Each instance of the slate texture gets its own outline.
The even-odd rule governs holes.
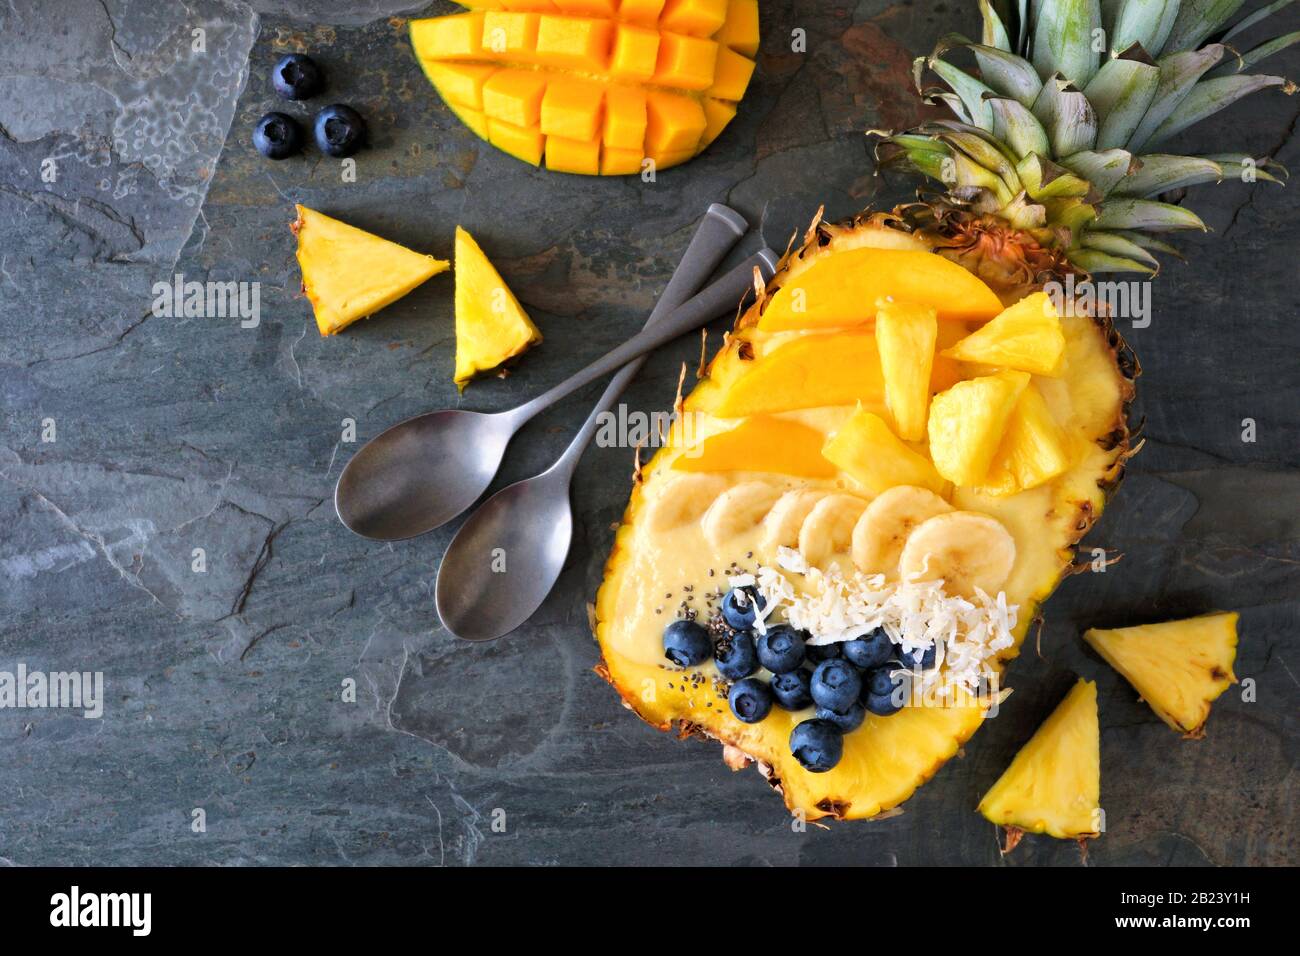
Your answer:
[[[537,393],[637,330],[708,201],[726,201],[746,214],[779,249],[823,202],[831,219],[908,198],[910,184],[874,178],[866,128],[903,126],[923,115],[910,86],[910,60],[948,30],[977,31],[973,4],[764,2],[761,68],[736,122],[704,156],[651,182],[570,177],[533,170],[476,140],[435,97],[409,51],[403,16],[454,9],[448,4],[189,1],[184,4],[16,0],[0,11],[0,667],[103,670],[108,686],[102,719],[63,711],[0,710],[0,862],[18,864],[1079,864],[1075,846],[1029,837],[1006,862],[974,803],[1079,673],[1099,681],[1107,833],[1090,848],[1090,865],[1299,863],[1295,790],[1300,660],[1300,385],[1295,267],[1300,238],[1295,188],[1233,183],[1194,192],[1212,234],[1182,242],[1192,265],[1170,263],[1156,284],[1152,325],[1126,333],[1145,364],[1139,408],[1147,444],[1089,543],[1124,552],[1119,566],[1068,580],[1050,605],[1039,656],[1031,648],[1010,669],[1013,699],[894,819],[798,832],[756,772],[729,773],[714,746],[663,736],[634,720],[590,669],[598,657],[585,618],[631,475],[630,450],[591,448],[575,482],[576,540],[564,577],[541,613],[515,636],[488,647],[458,644],[438,627],[431,585],[451,528],[405,544],[379,545],[350,536],[332,514],[332,484],[357,445],[342,440],[349,419],[360,443],[409,414],[449,405],[495,410]],[[301,296],[288,223],[299,201],[421,250],[448,256],[457,222],[473,231],[547,336],[508,378],[480,381],[459,398],[452,384],[451,276],[438,277],[376,318],[322,341]],[[1215,706],[1206,741],[1180,742],[1077,637],[1084,627],[1184,616],[1218,606],[1242,610],[1238,676],[1254,681],[1254,701],[1231,689]],[[374,145],[358,158],[355,184],[315,153],[274,165],[251,149],[251,126],[276,101],[266,74],[284,51],[310,51],[328,70],[326,102],[352,102],[370,119]],[[1297,168],[1297,102],[1274,89],[1232,108],[1209,147],[1270,153]],[[261,320],[154,317],[151,287],[173,277],[260,282]],[[536,472],[562,449],[597,393],[595,386],[534,421],[515,442],[497,484]],[[634,411],[667,408],[683,361],[695,365],[696,341],[655,354],[624,399]],[[793,29],[806,31],[807,52],[790,52]]]

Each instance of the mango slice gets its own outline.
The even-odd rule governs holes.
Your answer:
[[[298,204],[297,219],[291,226],[297,238],[297,257],[300,267],[304,292],[312,304],[320,335],[333,335],[357,320],[368,316],[405,295],[431,277],[450,268],[450,262],[421,254]]]
[[[732,119],[753,75],[758,41],[757,0],[463,0],[471,12],[410,21],[411,46],[431,83],[457,116],[498,147],[527,162],[567,172],[613,175],[641,172],[646,158],[662,169],[691,158],[718,137]],[[571,141],[551,148],[545,140],[552,136]]]
[[[887,423],[877,415],[860,408],[825,443],[820,454],[861,484],[865,490],[875,496],[896,485],[912,485],[926,488],[938,494],[944,489],[944,481],[928,459],[908,446],[891,431]]]
[[[710,435],[696,446],[690,446],[673,461],[673,469],[694,472],[754,471],[776,473],[811,478],[833,478],[836,470],[818,454],[824,441],[822,432],[798,422],[767,416],[757,416],[747,419],[731,430]]]
[[[498,367],[542,340],[541,334],[497,271],[468,232],[458,225],[455,236],[455,301],[456,357],[454,379],[461,391],[474,376]]]
[[[913,250],[864,247],[821,258],[780,287],[767,304],[758,324],[765,331],[842,327],[867,323],[874,318],[877,299],[891,298],[933,308],[941,319],[986,321],[1002,311],[1001,301],[985,283],[958,265],[936,254]]]
[[[731,385],[712,412],[720,417],[731,418],[831,405],[853,405],[859,402],[880,406],[884,399],[884,386],[875,334],[868,332],[837,335],[806,335],[775,348]]]

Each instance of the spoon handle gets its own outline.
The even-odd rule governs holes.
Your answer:
[[[673,311],[571,377],[509,413],[517,427],[568,394],[619,369],[630,361],[638,358],[685,333],[699,328],[716,318],[733,311],[753,287],[753,272],[757,268],[765,280],[773,277],[778,256],[770,249],[764,248],[747,259]]]
[[[690,299],[704,284],[748,230],[748,223],[739,213],[722,204],[716,203],[710,205],[645,325],[648,329]],[[609,411],[645,362],[644,355],[627,363],[612,379],[580,429],[551,470],[571,473],[599,425],[602,415]]]

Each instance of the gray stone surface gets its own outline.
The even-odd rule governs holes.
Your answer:
[[[970,4],[765,2],[761,71],[737,121],[706,155],[649,183],[561,176],[528,168],[477,141],[438,102],[410,54],[398,3],[146,3],[17,1],[0,14],[0,669],[102,669],[109,699],[100,721],[61,711],[0,710],[0,861],[21,864],[999,863],[994,830],[972,808],[1078,672],[1099,681],[1107,833],[1091,847],[1090,863],[1269,864],[1298,862],[1295,788],[1300,537],[1300,373],[1295,362],[1297,206],[1294,189],[1231,184],[1194,193],[1213,233],[1183,242],[1192,265],[1170,264],[1156,285],[1154,323],[1129,335],[1145,364],[1140,405],[1148,444],[1090,542],[1125,552],[1118,567],[1068,580],[1050,605],[1041,648],[1014,663],[1010,703],[895,819],[798,833],[755,772],[728,773],[711,745],[677,742],[636,722],[590,669],[598,658],[585,621],[632,465],[627,450],[591,449],[575,483],[576,541],[564,578],[536,619],[512,638],[487,647],[460,645],[441,632],[431,602],[435,569],[450,532],[388,546],[349,535],[332,515],[331,487],[354,447],[340,441],[344,419],[355,419],[359,442],[411,413],[451,404],[498,409],[539,391],[637,329],[708,201],[730,201],[779,246],[824,201],[832,218],[907,197],[908,184],[875,180],[863,129],[915,120],[908,61],[949,28],[975,29]],[[451,277],[438,277],[376,318],[323,341],[301,296],[288,223],[297,200],[427,252],[448,255],[456,222],[472,229],[547,335],[509,378],[452,387]],[[1258,683],[1255,703],[1230,690],[1216,705],[1206,741],[1181,743],[1077,637],[1082,627],[1182,616],[1216,606],[1243,611],[1237,674]],[[357,104],[375,131],[353,184],[313,153],[276,165],[260,159],[248,141],[255,119],[274,104],[266,72],[285,50],[310,50],[330,73],[326,99]],[[262,322],[151,316],[151,284],[180,272],[187,278],[261,282]],[[1212,146],[1268,152],[1297,167],[1296,102],[1273,90],[1233,109]],[[560,452],[595,389],[536,420],[514,444],[499,481],[530,474]],[[666,408],[693,341],[656,354],[625,397],[631,409]],[[1075,865],[1075,847],[1030,837],[1007,863]],[[791,28],[808,30],[808,54],[786,53]],[[1242,419],[1257,422],[1258,441],[1242,443]],[[191,571],[193,548],[206,550],[207,572]],[[206,811],[207,832],[191,832],[193,809]],[[205,28],[206,52],[192,50],[193,28]],[[356,703],[341,700],[344,681],[357,682]],[[39,175],[53,157],[57,181]]]

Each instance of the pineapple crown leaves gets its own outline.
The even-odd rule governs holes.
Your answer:
[[[1241,53],[1236,40],[1294,1],[1277,0],[1238,18],[1245,0],[978,0],[984,28],[979,43],[955,33],[942,38],[929,56],[914,61],[916,87],[928,103],[946,105],[957,119],[931,122],[898,135],[882,131],[876,155],[882,167],[899,166],[943,182],[949,199],[979,214],[998,216],[1047,247],[1061,249],[1072,265],[1089,272],[1134,271],[1152,274],[1159,268],[1153,252],[1176,253],[1172,246],[1151,234],[1207,227],[1194,212],[1157,198],[1190,185],[1251,178],[1280,183],[1287,171],[1272,160],[1237,152],[1194,156],[1161,152],[1168,139],[1251,93],[1275,85],[1292,94],[1297,87],[1281,76],[1243,73],[1247,68],[1299,41],[1300,32],[1277,35]],[[969,72],[950,63],[947,54],[968,50],[978,69]],[[942,84],[925,87],[927,72]]]

